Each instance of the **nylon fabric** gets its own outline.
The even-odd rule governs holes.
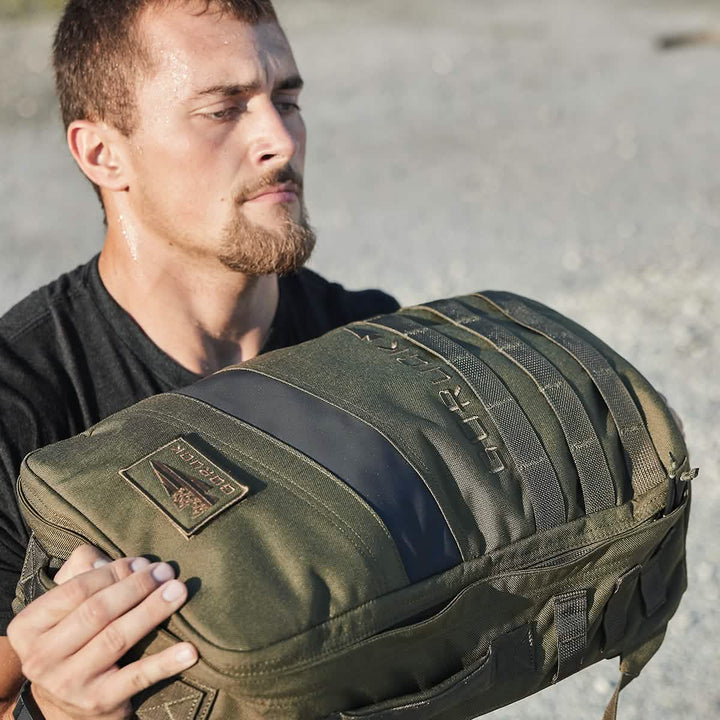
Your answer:
[[[632,568],[618,578],[613,594],[607,603],[603,617],[604,647],[607,652],[619,646],[626,631],[629,606],[636,592],[638,579],[641,567],[639,565]]]
[[[465,378],[485,408],[498,430],[531,499],[538,529],[546,529],[563,524],[566,519],[564,501],[556,474],[539,438],[520,407],[499,378],[481,360],[447,337],[408,318],[398,315],[373,318],[372,323],[396,331],[413,342],[436,353]]]
[[[667,600],[665,585],[660,567],[660,557],[656,556],[642,566],[640,577],[640,586],[646,615],[649,617],[656,613]]]
[[[633,487],[640,493],[645,492],[666,477],[666,473],[660,462],[643,420],[625,386],[605,358],[592,346],[570,330],[544,315],[537,313],[521,299],[506,293],[489,292],[478,296],[487,299],[501,309],[512,319],[548,337],[569,352],[590,374],[603,397],[618,428],[623,446],[628,456]]]
[[[522,627],[496,639],[481,660],[467,673],[460,678],[439,686],[417,698],[401,698],[390,706],[383,704],[376,708],[370,708],[357,713],[352,712],[335,714],[324,720],[430,720],[438,716],[438,713],[450,711],[464,700],[476,694],[488,691],[498,677],[502,677],[509,671],[520,676],[530,673],[534,670],[534,656],[529,627]]]
[[[638,676],[647,663],[658,650],[664,638],[665,632],[664,626],[658,634],[645,641],[637,648],[622,657],[620,664],[621,675],[615,691],[606,709],[602,720],[616,720],[620,693],[631,682]]]
[[[550,405],[559,421],[576,465],[582,489],[586,513],[590,514],[614,506],[616,499],[614,486],[605,456],[596,433],[585,409],[573,388],[552,364],[515,334],[503,326],[471,313],[467,307],[456,301],[449,300],[433,302],[421,307],[426,307],[443,318],[481,336],[512,360],[534,380]]]
[[[42,569],[48,567],[50,558],[48,554],[39,543],[34,533],[31,533],[25,558],[20,578],[18,582],[18,599],[17,603],[19,608],[23,607],[43,594],[43,588],[39,578],[39,574]]]
[[[455,310],[466,327],[431,309],[417,308],[352,324],[303,345],[267,354],[222,372],[183,393],[159,394],[104,420],[86,432],[26,456],[18,483],[18,500],[38,547],[28,558],[25,586],[18,589],[18,610],[36,594],[52,589],[51,573],[80,541],[88,541],[109,556],[159,556],[174,562],[191,589],[190,600],[153,634],[128,652],[127,661],[164,651],[181,638],[198,647],[200,661],[181,676],[134,698],[137,718],[181,717],[185,720],[470,720],[533,693],[603,658],[620,655],[623,683],[638,674],[655,650],[687,587],[685,544],[693,476],[682,435],[659,394],[626,361],[574,323],[529,301],[518,299],[593,346],[616,371],[656,447],[676,459],[664,479],[645,490],[631,484],[627,460],[606,400],[582,365],[554,340],[515,321],[489,301],[469,295],[435,307]],[[590,435],[573,398],[582,405],[605,459],[617,496],[584,488],[577,466],[594,473],[581,441]],[[448,567],[439,562],[449,537],[457,554]],[[614,717],[619,691],[608,707]]]
[[[410,580],[415,582],[459,564],[462,558],[445,519],[422,479],[389,442],[370,425],[304,391],[257,372],[239,369],[218,373],[178,392],[205,402],[280,439],[317,461],[360,494],[381,517],[396,542]]]

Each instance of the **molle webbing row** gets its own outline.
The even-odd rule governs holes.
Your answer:
[[[589,343],[563,325],[538,312],[517,296],[502,292],[487,292],[476,296],[490,302],[513,321],[543,335],[568,352],[589,374],[608,407],[618,430],[629,464],[628,469],[634,493],[639,495],[651,489],[667,476],[651,440],[644,421],[630,394],[618,375],[601,353]]]
[[[524,483],[532,504],[537,528],[546,529],[559,526],[566,522],[566,511],[559,481],[552,464],[537,433],[520,406],[505,385],[487,364],[437,329],[428,327],[400,314],[375,317],[371,324],[391,330],[442,359],[464,378],[489,415],[499,432],[516,469]]]
[[[614,506],[616,501],[615,488],[600,441],[584,406],[574,389],[553,364],[504,325],[472,312],[468,307],[455,300],[442,300],[421,305],[448,322],[462,327],[481,337],[514,362],[534,381],[557,417],[576,465],[582,490],[586,515]]]

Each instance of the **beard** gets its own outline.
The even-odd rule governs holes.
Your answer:
[[[296,271],[304,265],[311,256],[316,240],[315,232],[309,223],[307,211],[302,196],[302,178],[289,168],[265,177],[260,183],[244,189],[237,197],[238,207],[250,194],[269,186],[286,182],[293,182],[298,186],[301,209],[299,220],[293,218],[289,207],[282,205],[278,209],[284,216],[284,224],[280,230],[270,230],[250,221],[240,213],[225,227],[217,259],[229,269],[253,277],[272,274],[285,275]]]

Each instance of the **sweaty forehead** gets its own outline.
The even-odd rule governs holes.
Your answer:
[[[149,57],[151,67],[147,77],[149,81],[162,81],[173,86],[173,95],[188,96],[210,84],[221,82],[247,84],[255,82],[273,84],[287,77],[297,74],[297,68],[286,36],[278,24],[272,21],[251,25],[226,13],[214,11],[199,13],[193,7],[182,4],[172,4],[156,9],[150,9],[139,18],[138,29],[141,41]]]

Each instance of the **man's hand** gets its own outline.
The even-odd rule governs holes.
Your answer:
[[[23,673],[32,683],[32,692],[47,720],[66,720],[70,718],[100,718],[107,720],[127,718],[131,715],[130,697],[160,681],[185,670],[197,661],[197,651],[189,643],[181,643],[121,668],[116,663],[129,649],[182,606],[188,595],[184,584],[175,579],[172,567],[165,563],[151,563],[144,558],[125,558],[112,562],[87,545],[76,550],[56,576],[59,585],[26,607],[8,626],[8,637],[22,664]]]

